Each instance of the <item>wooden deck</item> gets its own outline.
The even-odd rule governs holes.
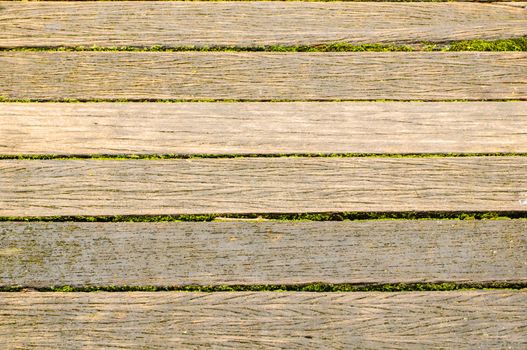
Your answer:
[[[0,343],[4,349],[256,349],[318,349],[527,348],[527,51],[491,41],[527,37],[527,2],[445,2],[249,1],[235,2],[131,1],[0,2]],[[458,41],[475,39],[488,43],[492,53],[479,48],[445,51]]]

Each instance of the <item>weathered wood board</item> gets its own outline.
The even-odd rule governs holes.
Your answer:
[[[0,104],[0,155],[37,154],[85,155],[96,154],[263,154],[289,153],[468,153],[527,152],[527,102],[411,103],[407,102],[383,103],[358,102],[354,103],[312,102],[272,103],[251,102],[245,103],[6,103]]]
[[[527,99],[527,52],[354,52],[334,53],[220,52],[0,52],[0,96],[7,99],[59,100],[64,99],[181,99],[185,100],[208,99],[269,100],[337,100],[341,99],[362,100],[393,99],[398,100],[443,100],[460,99],[477,100],[500,99]]]
[[[149,161],[139,160],[8,160],[0,162],[0,215],[10,216],[164,214],[291,212],[360,211],[463,211],[527,210],[527,157],[404,158],[280,158],[178,159]]]
[[[404,349],[441,348],[485,349],[508,348],[519,349],[527,347],[527,308],[527,293],[523,291],[494,291],[371,293],[183,293],[169,292],[147,293],[0,293],[0,342],[8,349],[36,347],[41,348],[96,349],[182,348],[249,349],[261,348],[284,349],[376,349],[381,348]]]
[[[510,6],[520,8],[527,9],[527,2],[523,1],[515,1],[513,2],[509,2],[495,3],[495,5],[508,6]]]
[[[191,46],[232,46],[253,47],[263,45],[308,45],[332,42],[365,43],[395,43],[444,42],[453,40],[510,38],[527,35],[527,12],[520,8],[477,3],[447,3],[319,2],[180,2],[98,2],[92,1],[51,3],[16,2],[0,1],[0,47],[93,46],[147,46],[160,45],[172,47]]]
[[[130,286],[164,286],[244,284],[290,284],[319,282],[330,283],[377,283],[462,282],[480,283],[500,281],[515,282],[527,282],[527,220],[472,221],[438,220],[395,220],[391,221],[305,222],[175,222],[153,223],[42,223],[0,222],[0,286],[48,287],[56,285],[87,286],[125,285]]]

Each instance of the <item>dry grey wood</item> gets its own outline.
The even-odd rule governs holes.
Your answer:
[[[280,153],[468,153],[527,152],[527,102],[409,103],[329,102],[253,103],[77,103],[73,104],[55,103],[0,103],[0,154],[60,154],[67,155],[106,154],[151,154],[155,153],[210,154],[253,153],[257,154]]]
[[[65,215],[184,214],[211,213],[354,211],[404,211],[408,210],[427,211],[445,210],[462,211],[527,210],[527,157],[470,157],[466,158],[249,158],[227,159],[180,159],[149,161],[139,160],[7,160],[0,162],[0,215],[17,216]]]
[[[318,44],[331,42],[366,43],[415,43],[433,41],[439,42],[470,39],[494,39],[527,36],[527,12],[520,8],[477,3],[378,3],[334,2],[328,3],[280,2],[94,2],[42,3],[0,2],[0,47],[51,46],[148,46],[159,45],[175,47],[190,46],[241,46]]]
[[[289,284],[318,282],[333,283],[403,283],[451,281],[480,283],[496,281],[527,282],[527,220],[476,221],[434,220],[415,221],[398,220],[394,221],[302,222],[175,222],[153,223],[43,223],[0,222],[0,286],[50,287],[56,285],[87,286],[109,286],[113,285],[146,286],[249,284]]]
[[[527,347],[527,293],[523,291],[493,291],[370,293],[179,293],[173,292],[143,293],[0,293],[0,339],[5,349],[36,348],[99,349],[194,349],[198,348],[215,349],[380,349],[455,349],[521,349]]]
[[[41,100],[80,99],[234,99],[269,100],[400,99],[436,100],[455,99],[527,99],[527,52],[377,52],[348,53],[205,52],[0,52],[0,96],[10,99],[37,99]]]

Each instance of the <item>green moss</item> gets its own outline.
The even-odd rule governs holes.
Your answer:
[[[245,158],[344,158],[440,158],[473,157],[526,157],[527,153],[409,153],[403,154],[381,153],[292,153],[258,154],[247,153],[243,154],[117,154],[67,155],[51,154],[29,155],[0,155],[0,160],[82,160],[86,159],[95,160],[155,160],[178,159],[222,159]]]
[[[512,39],[508,39],[491,41],[477,40],[460,41],[452,43],[446,48],[442,51],[527,51],[527,38],[516,38]]]
[[[117,222],[199,222],[222,221],[228,219],[280,221],[349,221],[372,220],[496,220],[519,219],[527,219],[527,212],[519,211],[509,211],[507,212],[333,212],[311,213],[258,213],[236,214],[222,214],[218,213],[197,215],[164,215],[150,216],[146,215],[140,216],[131,215],[121,216],[116,215],[112,216],[27,216],[23,217],[9,216],[0,216],[0,222]]]
[[[518,290],[527,288],[527,283],[521,282],[504,282],[470,283],[441,282],[437,283],[408,283],[386,284],[349,284],[345,283],[339,284],[316,283],[300,284],[247,285],[211,285],[205,286],[195,285],[173,286],[56,286],[35,288],[19,286],[0,286],[0,292],[19,292],[28,289],[41,292],[152,292],[167,291],[190,292],[302,292],[400,292],[423,291],[446,291],[469,290],[506,289]]]
[[[342,42],[315,45],[295,45],[291,46],[285,45],[247,46],[189,46],[171,47],[159,45],[155,45],[148,47],[125,46],[115,47],[86,46],[66,47],[39,47],[17,48],[0,48],[0,51],[25,51],[38,52],[42,51],[65,52],[131,52],[384,52],[407,51],[415,51],[412,47],[405,45],[396,45],[375,43],[373,44],[362,44],[358,45]]]
[[[308,45],[273,45],[251,46],[174,46],[174,47],[159,45],[155,45],[147,47],[137,46],[115,46],[111,47],[93,46],[80,46],[70,47],[58,46],[14,48],[0,48],[0,51],[44,51],[67,52],[83,52],[87,51],[94,52],[106,51],[115,52],[400,52],[423,51],[527,51],[527,38],[523,37],[513,38],[494,40],[471,40],[455,41],[444,43],[425,42],[408,45],[378,43],[356,44],[345,42],[332,42],[324,44]]]

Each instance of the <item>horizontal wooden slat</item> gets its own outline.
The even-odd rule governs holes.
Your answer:
[[[468,153],[527,152],[527,102],[411,103],[365,103],[297,102],[293,103],[178,103],[174,104],[134,103],[77,103],[73,104],[37,103],[0,103],[0,154],[10,155],[25,154],[51,154],[74,155],[99,154],[146,154],[163,153],[198,154],[339,153]]]
[[[496,39],[527,35],[527,13],[522,8],[476,3],[351,3],[333,2],[329,3],[281,2],[190,2],[119,2],[21,3],[0,1],[0,47],[49,46],[150,46],[154,45],[175,46],[240,46],[316,44],[331,42],[368,43],[376,42],[393,43],[439,42],[468,39]]]
[[[54,215],[171,214],[210,213],[356,211],[390,211],[413,210],[422,211],[455,210],[460,211],[527,210],[527,157],[472,157],[468,158],[265,158],[166,160],[153,161],[131,160],[79,160],[59,161],[11,160],[0,162],[0,215],[29,216]]]
[[[399,99],[443,100],[448,99],[527,99],[527,52],[415,52],[307,53],[247,52],[243,53],[219,52],[0,52],[0,96],[10,99],[41,99],[46,100],[69,99],[238,99],[270,100]]]
[[[462,291],[454,292],[360,293],[182,293],[169,292],[147,293],[0,293],[0,340],[8,349],[33,347],[42,348],[95,349],[182,348],[249,349],[262,348],[285,349],[326,348],[337,349],[368,349],[381,348],[404,349],[441,348],[471,349],[476,348],[524,348],[527,344],[526,328],[527,324],[527,293],[523,291]]]
[[[497,5],[506,6],[510,6],[520,8],[527,9],[527,2],[523,1],[513,1],[515,2],[510,2],[494,3]]]
[[[418,221],[397,220],[393,221],[303,222],[206,222],[124,223],[42,223],[0,222],[0,286],[50,287],[56,285],[87,286],[105,286],[118,285],[137,286],[152,285],[157,286],[247,284],[289,284],[318,282],[335,283],[408,283],[445,281],[479,283],[502,281],[527,282],[527,220],[475,221],[430,220]]]

